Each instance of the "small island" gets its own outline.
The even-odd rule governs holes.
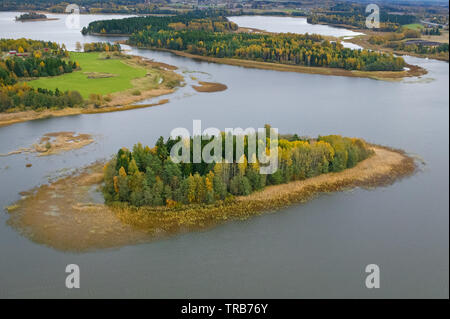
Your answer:
[[[40,138],[38,142],[29,147],[24,147],[10,152],[6,154],[0,154],[0,157],[4,157],[18,154],[27,153],[35,153],[39,156],[48,156],[58,154],[65,152],[82,148],[94,142],[93,137],[89,134],[77,134],[74,132],[52,132],[44,135]]]
[[[59,20],[56,18],[49,18],[44,14],[33,12],[28,12],[30,13],[26,13],[19,15],[21,16],[16,16],[15,20],[18,21],[24,22],[33,21],[42,21]]]
[[[295,135],[279,135],[278,145],[279,169],[267,175],[260,173],[261,162],[249,160],[246,155],[231,163],[218,162],[210,163],[174,163],[169,156],[171,149],[181,139],[159,139],[153,148],[136,144],[132,151],[122,148],[108,163],[96,163],[72,175],[25,193],[20,201],[6,208],[10,217],[7,223],[34,241],[63,251],[85,251],[122,246],[156,240],[182,233],[208,229],[229,221],[245,220],[253,216],[310,200],[322,193],[341,191],[357,187],[371,188],[390,184],[400,178],[413,174],[417,168],[414,160],[401,151],[366,143],[362,139],[342,137],[338,135],[322,136],[315,138],[299,137]],[[243,153],[250,154],[247,145]]]
[[[198,92],[210,92],[208,93],[214,92],[218,92],[225,91],[227,88],[227,86],[223,84],[214,82],[210,82],[200,81],[197,83],[200,85],[193,85],[192,87]]]

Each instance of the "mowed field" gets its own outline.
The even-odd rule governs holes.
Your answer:
[[[411,24],[403,25],[403,27],[407,27],[406,28],[419,31],[424,28],[422,24],[414,23],[415,24]]]
[[[61,91],[74,90],[79,92],[84,98],[88,98],[90,94],[94,93],[104,95],[133,88],[131,81],[136,78],[140,78],[146,76],[147,70],[143,68],[131,66],[118,59],[113,58],[109,59],[104,59],[100,53],[83,53],[71,52],[70,55],[71,60],[76,61],[80,64],[81,70],[59,76],[53,77],[40,78],[29,82],[29,85],[35,88],[44,88],[54,90],[57,88]]]

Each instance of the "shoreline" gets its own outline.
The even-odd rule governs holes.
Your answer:
[[[52,21],[59,20],[59,18],[40,18],[38,19],[17,19],[14,21],[19,22],[30,22],[47,21]]]
[[[432,54],[425,55],[413,52],[397,50],[381,46],[381,45],[372,44],[367,41],[371,34],[364,33],[366,34],[359,36],[352,37],[344,41],[363,47],[365,49],[376,51],[380,51],[385,53],[389,53],[401,56],[411,56],[424,59],[432,59],[449,63],[449,61],[447,57],[436,55],[430,55]]]
[[[144,108],[162,105],[167,103],[171,100],[167,99],[162,99],[156,103],[146,104],[137,104],[121,106],[122,107],[111,106],[99,108],[70,108],[54,110],[34,111],[27,111],[12,113],[0,113],[0,127],[7,126],[15,124],[29,121],[40,120],[55,117],[61,117],[78,115],[104,113],[125,111],[135,109]],[[163,93],[162,95],[171,93],[173,92]],[[154,97],[161,96],[159,95]]]
[[[229,221],[245,220],[251,217],[276,211],[289,206],[306,202],[326,193],[348,190],[357,187],[369,189],[374,187],[390,185],[397,180],[414,174],[417,169],[414,159],[403,152],[385,147],[372,145],[375,154],[351,168],[337,173],[328,173],[300,181],[295,181],[285,184],[271,186],[247,196],[237,197],[228,202],[222,202],[210,205],[189,205],[178,208],[158,207],[147,207],[135,208],[120,204],[111,206],[107,206],[94,200],[91,191],[101,185],[103,177],[103,163],[96,163],[70,176],[62,178],[49,185],[44,185],[24,194],[23,198],[6,209],[9,213],[8,224],[32,241],[63,251],[81,252],[112,248],[149,242],[189,232],[207,230]]]
[[[294,72],[308,74],[313,74],[339,76],[367,78],[376,80],[393,81],[399,81],[404,78],[421,76],[427,74],[428,71],[416,65],[407,64],[406,66],[409,70],[399,71],[354,71],[336,68],[320,67],[309,67],[305,66],[284,64],[229,58],[217,58],[213,57],[196,55],[181,51],[157,48],[138,47],[138,48],[158,51],[169,52],[179,56],[190,58],[195,60],[199,60],[214,63],[243,67],[288,72]]]
[[[58,117],[85,114],[106,113],[120,111],[124,111],[139,108],[150,107],[168,103],[170,99],[162,99],[156,103],[144,104],[134,104],[147,99],[161,97],[173,93],[181,85],[182,77],[173,71],[177,69],[175,66],[149,60],[139,56],[131,56],[130,60],[124,58],[123,63],[133,66],[137,66],[152,69],[158,69],[162,74],[166,73],[167,75],[172,76],[179,80],[179,85],[172,87],[168,87],[165,80],[157,88],[144,89],[141,82],[147,78],[145,77],[132,80],[133,88],[120,91],[110,94],[112,100],[109,102],[105,102],[103,106],[96,108],[92,106],[58,109],[45,109],[40,111],[32,110],[28,110],[10,113],[6,112],[0,113],[0,127],[33,120],[45,119],[52,117]],[[133,91],[139,89],[139,95],[134,95]],[[76,72],[83,72],[82,69]]]

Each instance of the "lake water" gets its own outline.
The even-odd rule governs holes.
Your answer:
[[[188,85],[170,96],[171,102],[159,107],[139,109],[124,112],[74,116],[28,122],[0,128],[0,154],[31,145],[47,132],[70,131],[94,134],[97,142],[81,149],[50,157],[40,157],[25,154],[0,158],[0,208],[9,205],[20,198],[19,192],[33,188],[61,175],[68,169],[83,167],[97,160],[107,158],[123,146],[130,147],[137,142],[152,145],[160,135],[167,136],[174,127],[192,128],[192,119],[201,119],[204,127],[261,127],[267,122],[284,133],[296,132],[302,135],[339,134],[364,138],[368,141],[403,149],[425,159],[420,172],[391,186],[369,190],[360,189],[321,196],[311,202],[240,222],[232,222],[205,232],[191,233],[152,243],[80,254],[63,252],[37,244],[22,236],[6,224],[8,213],[0,213],[0,297],[54,297],[247,298],[279,298],[348,297],[352,298],[433,297],[448,298],[449,244],[449,137],[449,65],[444,62],[408,57],[407,62],[425,67],[430,72],[421,79],[409,79],[394,83],[365,79],[269,71],[200,62],[166,53],[131,48],[131,53],[178,66],[188,82],[191,73],[200,79],[225,83],[229,90],[216,93],[197,93]],[[1,13],[0,18],[0,37],[45,39],[65,43],[70,50],[77,41],[100,41],[99,37],[84,38],[81,34],[65,28],[64,20],[39,22],[17,23],[11,19],[18,13]],[[72,262],[81,267],[81,289],[65,289],[65,266]],[[381,288],[369,290],[365,286],[365,265],[377,263],[381,271]],[[81,16],[82,26],[91,21],[112,16],[89,16]],[[279,18],[265,17],[269,24]],[[33,163],[32,168],[25,168],[25,163]]]
[[[316,24],[309,24],[306,18],[302,17],[278,17],[256,16],[233,16],[227,18],[231,21],[234,22],[240,26],[273,32],[282,33],[280,32],[319,34],[326,36],[343,37],[362,35],[362,33],[342,28],[339,28],[326,25]]]

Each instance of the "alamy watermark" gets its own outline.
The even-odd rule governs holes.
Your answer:
[[[80,288],[80,269],[78,265],[74,264],[70,264],[66,266],[65,272],[70,274],[66,277],[65,285],[66,283],[66,288],[71,289],[76,288]]]
[[[365,11],[366,13],[370,13],[366,18],[365,24],[368,29],[379,28],[380,26],[380,9],[378,5],[374,4],[369,4],[368,6],[367,4]]]
[[[245,129],[239,128],[226,128],[223,134],[218,128],[210,127],[202,131],[201,120],[193,120],[193,131],[191,135],[188,129],[179,127],[172,130],[170,136],[174,140],[180,139],[170,150],[170,159],[175,163],[245,163],[259,163],[259,170],[260,174],[272,174],[276,172],[278,168],[278,129],[274,128],[261,128],[255,129],[250,127]],[[247,151],[247,156],[245,156],[245,146]],[[205,146],[202,142],[208,141]],[[191,154],[191,142],[192,144],[192,157]]]
[[[380,269],[378,265],[376,264],[370,264],[366,266],[365,271],[368,274],[365,281],[366,288],[371,289],[376,288],[380,288]]]
[[[65,24],[68,29],[79,30],[80,30],[81,27],[80,22],[80,9],[78,5],[74,4],[70,4],[65,8],[65,12],[70,14],[66,17],[65,22]]]

